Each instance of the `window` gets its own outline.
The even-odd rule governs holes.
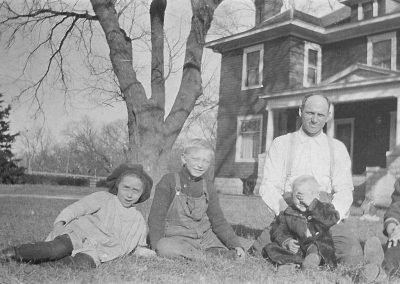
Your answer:
[[[374,0],[368,2],[362,3],[358,3],[358,11],[357,9],[358,20],[369,19],[376,17],[379,15],[381,15],[385,14],[385,7],[382,2],[384,1],[380,0]]]
[[[370,65],[388,69],[396,70],[397,50],[396,35],[396,32],[389,33],[368,37],[367,50],[367,64]]]
[[[262,87],[263,62],[263,52],[264,50],[263,45],[258,45],[244,49],[243,60],[242,84],[242,90]]]
[[[363,11],[363,19],[369,19],[373,17],[374,11],[373,3],[372,2],[362,3]]]
[[[263,9],[262,5],[258,5],[256,8],[256,25],[262,22],[263,18],[262,20],[263,13]]]
[[[322,59],[320,46],[316,44],[306,42],[304,52],[304,71],[303,84],[305,87],[312,86],[318,84],[321,80],[321,59]]]
[[[258,160],[258,156],[261,152],[261,142],[262,120],[262,115],[253,115],[251,116],[239,116],[237,120],[237,132],[236,151],[235,162],[254,162]]]

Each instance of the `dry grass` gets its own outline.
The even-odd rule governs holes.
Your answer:
[[[169,260],[161,258],[149,259],[143,259],[128,255],[128,257],[107,263],[94,270],[81,270],[75,271],[65,268],[55,267],[49,264],[41,265],[34,265],[14,263],[0,265],[0,283],[127,283],[265,283],[352,283],[351,278],[355,273],[345,267],[340,267],[334,272],[324,270],[307,274],[300,272],[290,275],[276,276],[274,266],[263,259],[250,257],[244,262],[229,261],[219,257],[210,258],[204,261]],[[53,220],[61,209],[74,201],[72,200],[61,200],[2,197],[0,201],[0,246],[27,242],[44,239],[51,228]],[[221,205],[227,218],[243,241],[244,246],[248,247],[266,224],[271,220],[272,216],[267,213],[266,207],[260,199],[252,197],[220,196]],[[59,194],[87,194],[93,192],[93,189],[43,186],[43,187],[16,188],[14,192],[20,193]],[[349,221],[357,229],[360,239],[365,240],[368,236],[377,235],[384,241],[384,237],[381,232],[382,224],[364,222],[353,216]],[[141,205],[140,209],[147,218],[149,208],[149,202]],[[0,193],[9,193],[13,191],[7,188],[0,188]],[[393,283],[399,283],[400,279],[394,279]]]

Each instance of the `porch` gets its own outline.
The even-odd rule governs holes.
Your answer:
[[[267,94],[259,96],[267,101],[266,109],[268,114],[265,149],[269,149],[274,138],[297,129],[300,125],[297,113],[303,97],[310,93],[320,93],[329,98],[332,103],[330,111],[331,117],[326,126],[325,131],[327,135],[341,140],[346,146],[352,161],[352,172],[356,175],[358,180],[360,176],[365,176],[365,191],[370,198],[378,200],[384,207],[390,200],[390,195],[393,190],[394,181],[400,176],[400,110],[400,72],[390,71],[367,67],[361,64],[356,65],[335,75],[316,86],[283,92],[278,94]],[[258,165],[258,177],[255,191],[257,195],[261,179],[264,154],[260,154]]]

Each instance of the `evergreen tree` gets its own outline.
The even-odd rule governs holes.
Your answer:
[[[0,183],[12,184],[20,182],[22,178],[24,172],[24,168],[20,167],[16,164],[18,160],[14,158],[14,155],[11,150],[12,144],[15,140],[18,134],[10,134],[9,117],[11,106],[9,105],[4,108],[3,105],[4,101],[1,99],[3,96],[0,92]]]

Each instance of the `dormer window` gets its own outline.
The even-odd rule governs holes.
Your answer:
[[[258,45],[250,47],[244,49],[243,58],[242,84],[242,90],[257,88],[262,87],[263,61],[264,45]]]
[[[364,20],[369,19],[378,15],[373,15],[374,10],[373,7],[373,2],[362,3],[363,17]]]
[[[370,65],[388,69],[396,70],[397,52],[397,46],[396,33],[394,32],[373,36],[368,37],[367,50],[367,64]]]
[[[312,86],[318,84],[321,80],[321,60],[322,62],[321,47],[318,45],[313,43],[305,42],[304,55],[304,67],[303,86],[307,87]]]
[[[384,13],[384,6],[382,2],[384,2],[381,0],[375,0],[371,1],[365,1],[361,2],[361,1],[356,5],[357,9],[357,20],[361,21],[362,20],[366,20],[375,17]]]

